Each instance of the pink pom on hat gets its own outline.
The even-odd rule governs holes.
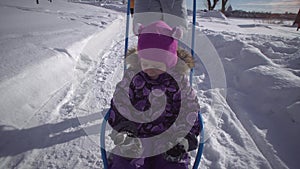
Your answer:
[[[134,29],[134,33],[138,36],[138,54],[139,58],[143,58],[149,60],[161,62],[165,64],[167,68],[171,68],[176,65],[177,61],[177,54],[178,40],[182,35],[182,30],[177,27],[172,28],[163,21],[157,21],[145,26],[137,23],[137,27]]]

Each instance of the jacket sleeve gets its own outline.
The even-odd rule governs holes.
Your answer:
[[[200,107],[196,93],[196,92],[193,88],[189,86],[189,82],[187,78],[188,77],[183,77],[181,87],[181,109],[180,113],[182,113],[183,120],[180,122],[185,125],[185,130],[189,130],[188,134],[184,137],[189,141],[189,146],[188,151],[190,151],[195,150],[198,146],[198,141],[197,137],[202,129],[203,126],[200,126],[198,116],[198,112],[200,111]]]
[[[129,98],[128,94],[130,81],[130,73],[128,70],[124,75],[123,79],[117,84],[116,89],[114,93],[113,98],[111,101],[111,106],[109,115],[108,120],[108,122],[112,128],[118,132],[127,131],[127,132],[131,132],[132,134],[136,134],[137,130],[136,123],[132,122],[122,115],[124,113],[128,114],[129,116],[131,112],[130,107],[128,104],[131,104]],[[121,115],[120,111],[123,111]]]

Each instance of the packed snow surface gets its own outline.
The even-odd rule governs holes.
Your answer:
[[[98,6],[69,2],[65,0],[55,0],[51,3],[45,0],[41,0],[39,5],[30,0],[1,0],[0,5],[0,111],[0,168],[103,168],[99,145],[100,127],[104,115],[108,109],[116,84],[120,81],[123,71],[123,59],[126,18],[123,5],[117,3]],[[232,19],[215,12],[198,15],[196,27],[196,40],[195,49],[197,56],[193,87],[197,91],[205,126],[205,146],[200,168],[214,169],[243,168],[287,168],[294,169],[298,168],[297,158],[299,154],[300,130],[300,35],[289,21],[279,24],[273,24],[272,21],[248,19]],[[137,40],[130,29],[129,46],[134,48]],[[113,143],[107,138],[107,150],[112,149]],[[193,160],[197,152],[191,152]],[[191,40],[189,33],[184,39]]]

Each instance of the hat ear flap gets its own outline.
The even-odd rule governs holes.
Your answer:
[[[180,39],[183,35],[183,30],[179,27],[177,26],[172,29],[172,33],[171,36],[175,39]]]
[[[136,36],[139,36],[144,28],[144,26],[140,23],[136,23],[138,24],[135,24],[133,31]]]

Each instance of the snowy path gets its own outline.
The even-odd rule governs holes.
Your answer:
[[[114,87],[122,75],[123,69],[123,58],[124,44],[122,40],[124,37],[124,30],[116,29],[121,26],[117,24],[114,26],[110,26],[96,38],[96,40],[103,39],[103,35],[113,37],[112,42],[107,41],[106,43],[100,41],[103,48],[106,47],[98,56],[96,63],[88,62],[87,64],[85,59],[82,61],[90,67],[88,71],[85,69],[79,69],[78,75],[81,77],[78,84],[74,84],[69,89],[64,99],[58,104],[56,113],[54,111],[55,117],[51,122],[52,126],[49,127],[50,132],[55,138],[46,139],[45,146],[40,150],[33,150],[27,157],[27,159],[22,159],[20,166],[29,166],[45,168],[102,168],[102,161],[100,157],[99,134],[100,126],[102,119],[102,114],[106,113],[111,98],[114,91]],[[89,49],[86,53],[93,52],[96,48],[90,47],[94,45],[88,45]],[[84,56],[92,56],[90,55],[81,55]],[[115,32],[117,30],[121,33]]]
[[[24,129],[19,129],[7,126],[3,126],[1,134],[1,151],[0,155],[1,159],[1,163],[0,168],[81,168],[101,168],[99,145],[86,136],[86,132],[95,134],[99,134],[99,121],[96,120],[101,118],[100,109],[94,112],[81,107],[81,104],[93,107],[96,98],[92,98],[94,102],[84,103],[89,96],[95,96],[91,88],[102,86],[102,81],[95,74],[98,67],[105,67],[109,62],[113,63],[116,59],[116,55],[107,56],[111,48],[110,46],[115,44],[124,36],[119,29],[123,23],[122,19],[116,19],[110,26],[91,37],[77,43],[69,49],[73,57],[78,51],[78,58],[74,58],[76,65],[71,64],[71,68],[65,67],[68,64],[64,61],[64,66],[67,70],[62,72],[70,72],[72,78],[64,85],[58,91],[54,92],[48,101],[30,117],[27,116],[26,122],[22,124]],[[109,74],[115,72],[113,68],[103,69],[105,74]],[[107,90],[104,85],[99,92]],[[105,99],[111,98],[103,93]],[[65,73],[61,78],[66,78]],[[53,62],[47,62],[50,66]],[[77,116],[81,117],[79,121]],[[64,50],[59,52],[65,53]],[[33,70],[38,71],[35,67]],[[122,62],[120,57],[119,62]]]
[[[40,114],[36,114],[30,121],[34,120],[48,123],[37,127],[30,128],[25,131],[13,132],[13,136],[26,137],[30,135],[39,135],[39,137],[32,139],[25,139],[21,142],[12,142],[10,147],[19,145],[22,153],[18,152],[13,152],[14,157],[1,164],[4,166],[9,167],[23,168],[24,166],[32,168],[36,167],[43,168],[102,168],[102,163],[100,155],[99,140],[99,132],[102,116],[108,109],[110,100],[116,84],[119,81],[123,71],[123,61],[124,41],[122,41],[124,29],[117,34],[111,30],[116,30],[118,29],[105,29],[109,32],[99,34],[100,38],[103,36],[110,36],[115,35],[112,42],[100,43],[107,46],[98,52],[94,50],[97,46],[93,39],[98,39],[97,35],[90,38],[88,48],[83,50],[76,66],[76,75],[77,79],[72,84],[68,84],[62,88],[62,92],[53,99],[64,98],[59,102],[57,102],[55,112],[46,112],[50,115]],[[250,168],[283,168],[287,168],[274,153],[273,149],[269,146],[260,132],[254,128],[254,124],[248,121],[249,118],[246,111],[242,109],[241,103],[235,101],[234,96],[241,98],[238,91],[230,90],[226,101],[217,88],[205,90],[209,86],[203,87],[197,92],[200,99],[204,117],[208,114],[217,114],[216,111],[223,111],[222,117],[213,119],[218,126],[210,126],[210,121],[206,127],[215,129],[206,142],[201,168]],[[213,98],[219,110],[212,110],[210,103]],[[213,40],[215,32],[206,32],[213,42],[218,42]],[[236,45],[237,41],[226,41],[227,46]],[[207,78],[202,79],[204,85],[209,83]],[[113,145],[108,141],[107,146],[109,150]],[[136,40],[131,38],[131,45]],[[226,34],[227,38],[234,35]],[[27,146],[28,143],[34,146]],[[198,86],[202,84],[195,84]]]

